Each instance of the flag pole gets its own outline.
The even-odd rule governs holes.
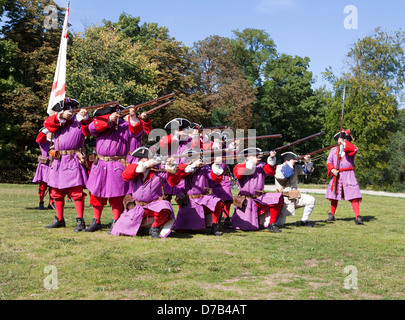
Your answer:
[[[58,102],[65,98],[66,88],[66,63],[67,49],[68,27],[68,23],[70,7],[70,3],[69,1],[66,11],[65,16],[61,38],[58,58],[51,92],[50,97],[48,104],[47,113],[50,115],[54,114],[52,107]]]

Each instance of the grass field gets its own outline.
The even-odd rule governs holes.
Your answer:
[[[153,239],[149,237],[117,237],[109,235],[107,228],[95,233],[73,233],[76,222],[73,203],[67,203],[65,213],[66,229],[49,229],[43,228],[52,222],[55,214],[54,210],[39,211],[38,206],[37,186],[33,185],[12,185],[0,184],[0,300],[45,300],[52,299],[75,300],[89,299],[96,300],[132,299],[199,300],[280,300],[358,300],[405,300],[405,251],[405,199],[364,195],[360,209],[365,223],[364,227],[355,225],[353,212],[348,202],[339,202],[335,223],[324,223],[330,205],[323,195],[314,195],[317,203],[310,220],[316,223],[314,228],[296,227],[295,222],[301,218],[302,209],[298,209],[296,216],[290,217],[281,234],[270,233],[265,229],[254,232],[227,230],[222,237],[209,236],[208,231],[189,234],[174,233],[166,239]],[[106,224],[112,219],[111,207],[105,207],[101,223]],[[88,225],[91,221],[93,211],[86,200],[85,219]]]

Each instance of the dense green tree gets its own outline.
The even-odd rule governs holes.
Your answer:
[[[0,170],[3,180],[21,182],[27,182],[31,180],[33,171],[36,166],[36,157],[38,153],[38,145],[34,142],[39,129],[43,126],[43,120],[47,116],[46,110],[52,83],[47,80],[49,65],[57,60],[62,25],[64,16],[64,9],[58,6],[51,0],[12,1],[7,0],[0,3],[0,12],[3,23],[0,32],[1,37],[0,42],[1,61],[0,72]],[[51,29],[44,23],[49,14],[46,9],[47,5],[53,5],[57,11],[56,18]]]

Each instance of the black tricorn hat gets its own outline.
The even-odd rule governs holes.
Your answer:
[[[282,154],[281,155],[284,161],[292,160],[295,159],[293,160],[298,160],[299,158],[295,153],[291,152],[286,152]]]
[[[72,99],[68,97],[62,100],[55,104],[52,108],[52,110],[56,112],[60,112],[66,110],[75,109],[79,104],[80,103],[76,100]]]
[[[93,114],[93,117],[101,116],[114,113],[125,109],[124,107],[118,104],[114,105],[113,105],[105,107],[104,108],[95,110]]]
[[[180,130],[188,128],[192,126],[191,122],[189,120],[181,118],[176,118],[167,123],[164,127],[165,130],[169,130],[176,129]]]
[[[261,153],[263,151],[259,148],[255,147],[249,147],[251,148],[247,148],[241,151],[239,155],[242,156],[246,156],[250,154],[250,155],[255,154]]]
[[[153,153],[148,146],[143,146],[138,148],[134,151],[133,151],[131,155],[136,158],[152,158],[153,154]]]
[[[343,130],[341,133],[341,138],[345,140],[352,141],[353,141],[353,137],[351,136],[350,129],[346,130]],[[339,136],[340,136],[340,132],[339,132],[335,134],[334,139],[337,140],[338,140]]]

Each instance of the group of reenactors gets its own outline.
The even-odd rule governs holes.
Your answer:
[[[212,130],[208,135],[201,126],[186,119],[176,118],[166,124],[164,128],[168,134],[159,139],[159,148],[142,145],[142,137],[152,132],[152,124],[146,112],[139,114],[133,107],[125,117],[121,115],[122,106],[115,104],[95,110],[91,118],[86,108],[80,108],[76,100],[66,98],[55,105],[52,109],[54,113],[45,120],[36,140],[40,146],[41,154],[33,183],[39,183],[40,209],[45,209],[44,201],[46,190],[50,191],[48,208],[56,210],[56,218],[46,229],[65,227],[64,213],[65,201],[69,197],[74,203],[77,223],[74,231],[94,232],[102,229],[101,218],[105,206],[109,203],[112,210],[112,220],[109,226],[109,234],[132,236],[148,234],[155,238],[164,238],[174,232],[210,229],[210,234],[221,235],[220,222],[224,218],[222,227],[248,231],[266,228],[271,232],[279,233],[288,216],[295,214],[295,209],[303,206],[304,210],[300,225],[311,227],[309,219],[315,205],[315,197],[298,191],[298,175],[313,173],[314,168],[310,155],[303,157],[304,162],[300,164],[300,157],[290,151],[281,154],[284,163],[277,165],[275,151],[270,152],[264,160],[262,150],[255,147],[243,149],[243,143],[235,139],[228,139],[218,130]],[[333,221],[339,200],[350,200],[356,217],[355,224],[363,224],[359,213],[360,191],[354,172],[354,160],[358,149],[353,145],[350,133],[347,129],[336,136],[337,146],[331,149],[327,162],[328,175],[332,177],[325,197],[331,201],[331,209],[326,221]],[[84,217],[86,189],[89,193],[94,218],[87,226]],[[264,192],[266,176],[271,176],[275,178],[276,192]],[[92,142],[90,155],[86,154],[85,143],[87,136]],[[233,168],[224,159],[230,158],[241,159]],[[232,186],[235,182],[239,191],[237,195],[232,195]],[[173,209],[172,199],[178,206],[177,215]],[[235,210],[231,214],[232,203]]]

